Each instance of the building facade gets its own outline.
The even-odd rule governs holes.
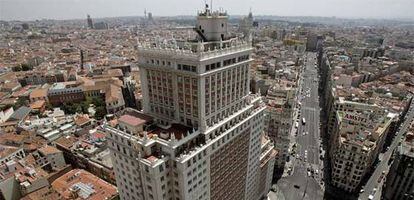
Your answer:
[[[38,72],[30,71],[19,73],[17,76],[19,82],[22,86],[31,85],[40,85],[48,83],[49,84],[57,83],[66,81],[66,74],[62,71],[56,70],[58,71],[44,72]]]
[[[272,143],[261,140],[264,129],[264,113],[265,107],[259,95],[250,95],[249,90],[249,64],[252,60],[250,56],[252,51],[251,42],[229,36],[227,28],[228,15],[222,12],[212,12],[208,8],[199,13],[195,30],[198,34],[197,40],[189,41],[175,41],[170,47],[166,43],[153,45],[139,44],[141,85],[143,97],[143,110],[145,114],[123,115],[118,120],[118,125],[103,125],[109,137],[109,146],[111,150],[117,184],[121,199],[238,199],[261,199],[270,187],[275,154]]]
[[[375,111],[371,110],[359,111],[355,110],[351,111],[337,111],[337,122],[335,125],[333,135],[331,135],[330,160],[331,158],[331,181],[334,186],[349,192],[355,192],[364,177],[371,169],[381,150],[391,125],[396,119],[397,115],[388,112],[384,109],[379,109]]]
[[[274,142],[275,148],[278,152],[276,159],[276,166],[280,168],[285,166],[283,165],[288,161],[289,153],[289,148],[291,140],[291,133],[293,125],[294,116],[295,100],[296,88],[280,83],[276,84],[269,89],[266,98],[266,104],[267,104],[265,125],[266,131],[269,135],[270,139]]]
[[[53,84],[51,88],[49,88],[47,95],[48,95],[48,99],[50,104],[55,106],[70,102],[73,103],[78,103],[85,100],[85,96],[83,91],[81,87],[77,83],[73,82],[66,82],[64,83],[57,83]]]
[[[395,155],[395,159],[391,167],[386,180],[383,196],[385,200],[405,200],[414,199],[414,133],[411,131],[414,131],[414,127],[412,123],[410,130],[407,134],[405,139],[397,149]]]

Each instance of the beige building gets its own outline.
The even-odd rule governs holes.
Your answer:
[[[396,120],[397,115],[388,112],[384,109],[370,110],[372,109],[365,109],[367,110],[337,111],[337,122],[332,130],[334,130],[331,136],[331,148],[330,152],[331,166],[331,177],[333,185],[346,191],[351,192],[355,192],[361,181],[369,171],[382,148],[385,139],[392,124]],[[368,104],[365,108],[369,108]]]
[[[143,100],[143,114],[135,112],[122,116],[117,120],[118,124],[111,122],[103,126],[109,136],[109,145],[112,155],[116,180],[121,199],[170,199],[179,200],[208,199],[251,200],[264,198],[270,187],[275,154],[272,142],[263,139],[265,106],[260,96],[249,94],[249,67],[252,49],[251,42],[230,36],[227,29],[228,15],[222,12],[213,12],[207,9],[199,13],[195,29],[198,35],[196,40],[164,42],[145,44],[140,43],[138,48]]]
[[[122,81],[115,77],[108,77],[88,78],[82,77],[80,81],[82,84],[82,89],[84,94],[86,98],[90,98],[97,97],[101,98],[105,101],[107,113],[115,113],[125,108],[125,101],[123,97],[122,90],[123,85]],[[122,75],[122,71],[118,70]]]
[[[296,91],[296,87],[292,84],[287,81],[280,81],[269,88],[268,93],[265,100],[267,105],[265,123],[266,130],[275,145],[275,148],[278,152],[278,156],[276,158],[276,166],[283,167],[287,160],[289,156],[290,136],[293,125],[294,119],[294,109],[296,105],[296,101],[295,97]]]

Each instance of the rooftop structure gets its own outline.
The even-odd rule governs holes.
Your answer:
[[[66,199],[88,199],[92,200],[111,199],[115,199],[118,195],[116,187],[110,184],[90,173],[84,170],[80,169],[74,169],[65,174],[57,179],[51,184],[54,190],[60,194],[61,198]]]

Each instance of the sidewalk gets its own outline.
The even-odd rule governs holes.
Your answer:
[[[268,200],[285,200],[285,198],[283,192],[279,189],[280,188],[276,185],[273,186],[276,187],[276,192],[270,191],[267,196],[268,196]]]

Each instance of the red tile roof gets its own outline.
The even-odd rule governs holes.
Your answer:
[[[121,116],[118,120],[118,122],[124,123],[132,126],[138,126],[144,124],[146,121],[143,119],[132,116],[127,114],[128,115],[125,115]]]
[[[73,194],[72,188],[76,185],[82,184],[83,185],[91,186],[94,191],[86,198],[89,200],[94,200],[111,199],[118,195],[117,188],[113,185],[86,171],[82,169],[74,169],[55,180],[52,184],[53,189],[61,195],[61,199],[71,199]]]

